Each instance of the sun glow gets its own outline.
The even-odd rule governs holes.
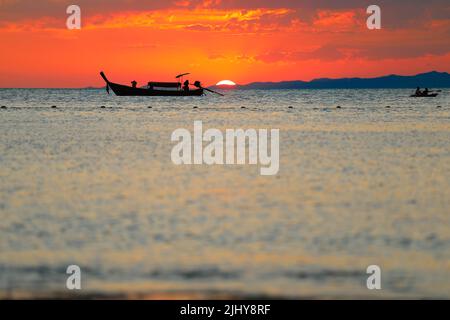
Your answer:
[[[215,85],[220,86],[234,86],[237,84],[230,80],[223,80],[221,81],[220,81]]]

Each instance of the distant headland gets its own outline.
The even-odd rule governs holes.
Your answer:
[[[402,88],[407,88],[412,89],[418,86],[422,88],[450,88],[450,74],[446,72],[441,72],[434,71],[426,73],[419,74],[412,76],[391,75],[373,78],[345,78],[335,79],[323,78],[310,81],[299,81],[263,82],[255,82],[243,85],[236,85],[235,89],[262,89],[266,90],[273,89],[371,89]]]

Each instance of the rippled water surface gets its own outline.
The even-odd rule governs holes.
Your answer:
[[[353,298],[425,297],[450,298],[450,90],[433,99],[412,99],[408,90],[320,90],[230,91],[223,97],[141,98],[108,96],[103,90],[0,89],[0,98],[0,138],[0,297],[65,295],[66,266],[77,263],[82,269],[82,291],[73,294],[139,294],[158,295],[182,293],[211,295],[222,294],[240,297]],[[193,120],[203,120],[203,128],[280,128],[280,170],[277,176],[260,176],[258,166],[175,166],[171,161],[171,133],[178,128],[193,130]],[[369,291],[366,287],[366,267],[374,263],[382,268],[382,291]]]

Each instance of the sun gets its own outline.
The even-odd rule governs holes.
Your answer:
[[[222,80],[220,81],[215,85],[218,86],[234,86],[237,84],[230,80]]]

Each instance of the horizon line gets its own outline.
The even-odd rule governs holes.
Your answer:
[[[308,81],[299,79],[293,80],[267,81],[257,81],[249,82],[244,84],[236,83],[235,87],[246,86],[253,84],[263,83],[268,84],[273,84],[291,82],[296,82],[311,83],[318,80],[338,80],[355,79],[366,80],[375,79],[393,76],[404,77],[414,77],[422,75],[434,73],[450,75],[450,73],[446,71],[431,70],[427,72],[423,72],[411,75],[405,75],[392,73],[379,76],[371,77],[348,77],[330,78],[328,77],[314,78]],[[88,89],[97,90],[102,89],[106,86],[98,86],[100,87],[92,86],[85,86],[81,87],[0,87],[0,89],[49,89],[72,90]],[[214,84],[207,87],[214,87],[217,85]],[[319,88],[309,88],[312,89],[321,89]],[[361,88],[352,88],[355,89],[363,89]],[[375,89],[383,89],[381,88],[372,88]],[[345,89],[344,87],[340,89]]]

